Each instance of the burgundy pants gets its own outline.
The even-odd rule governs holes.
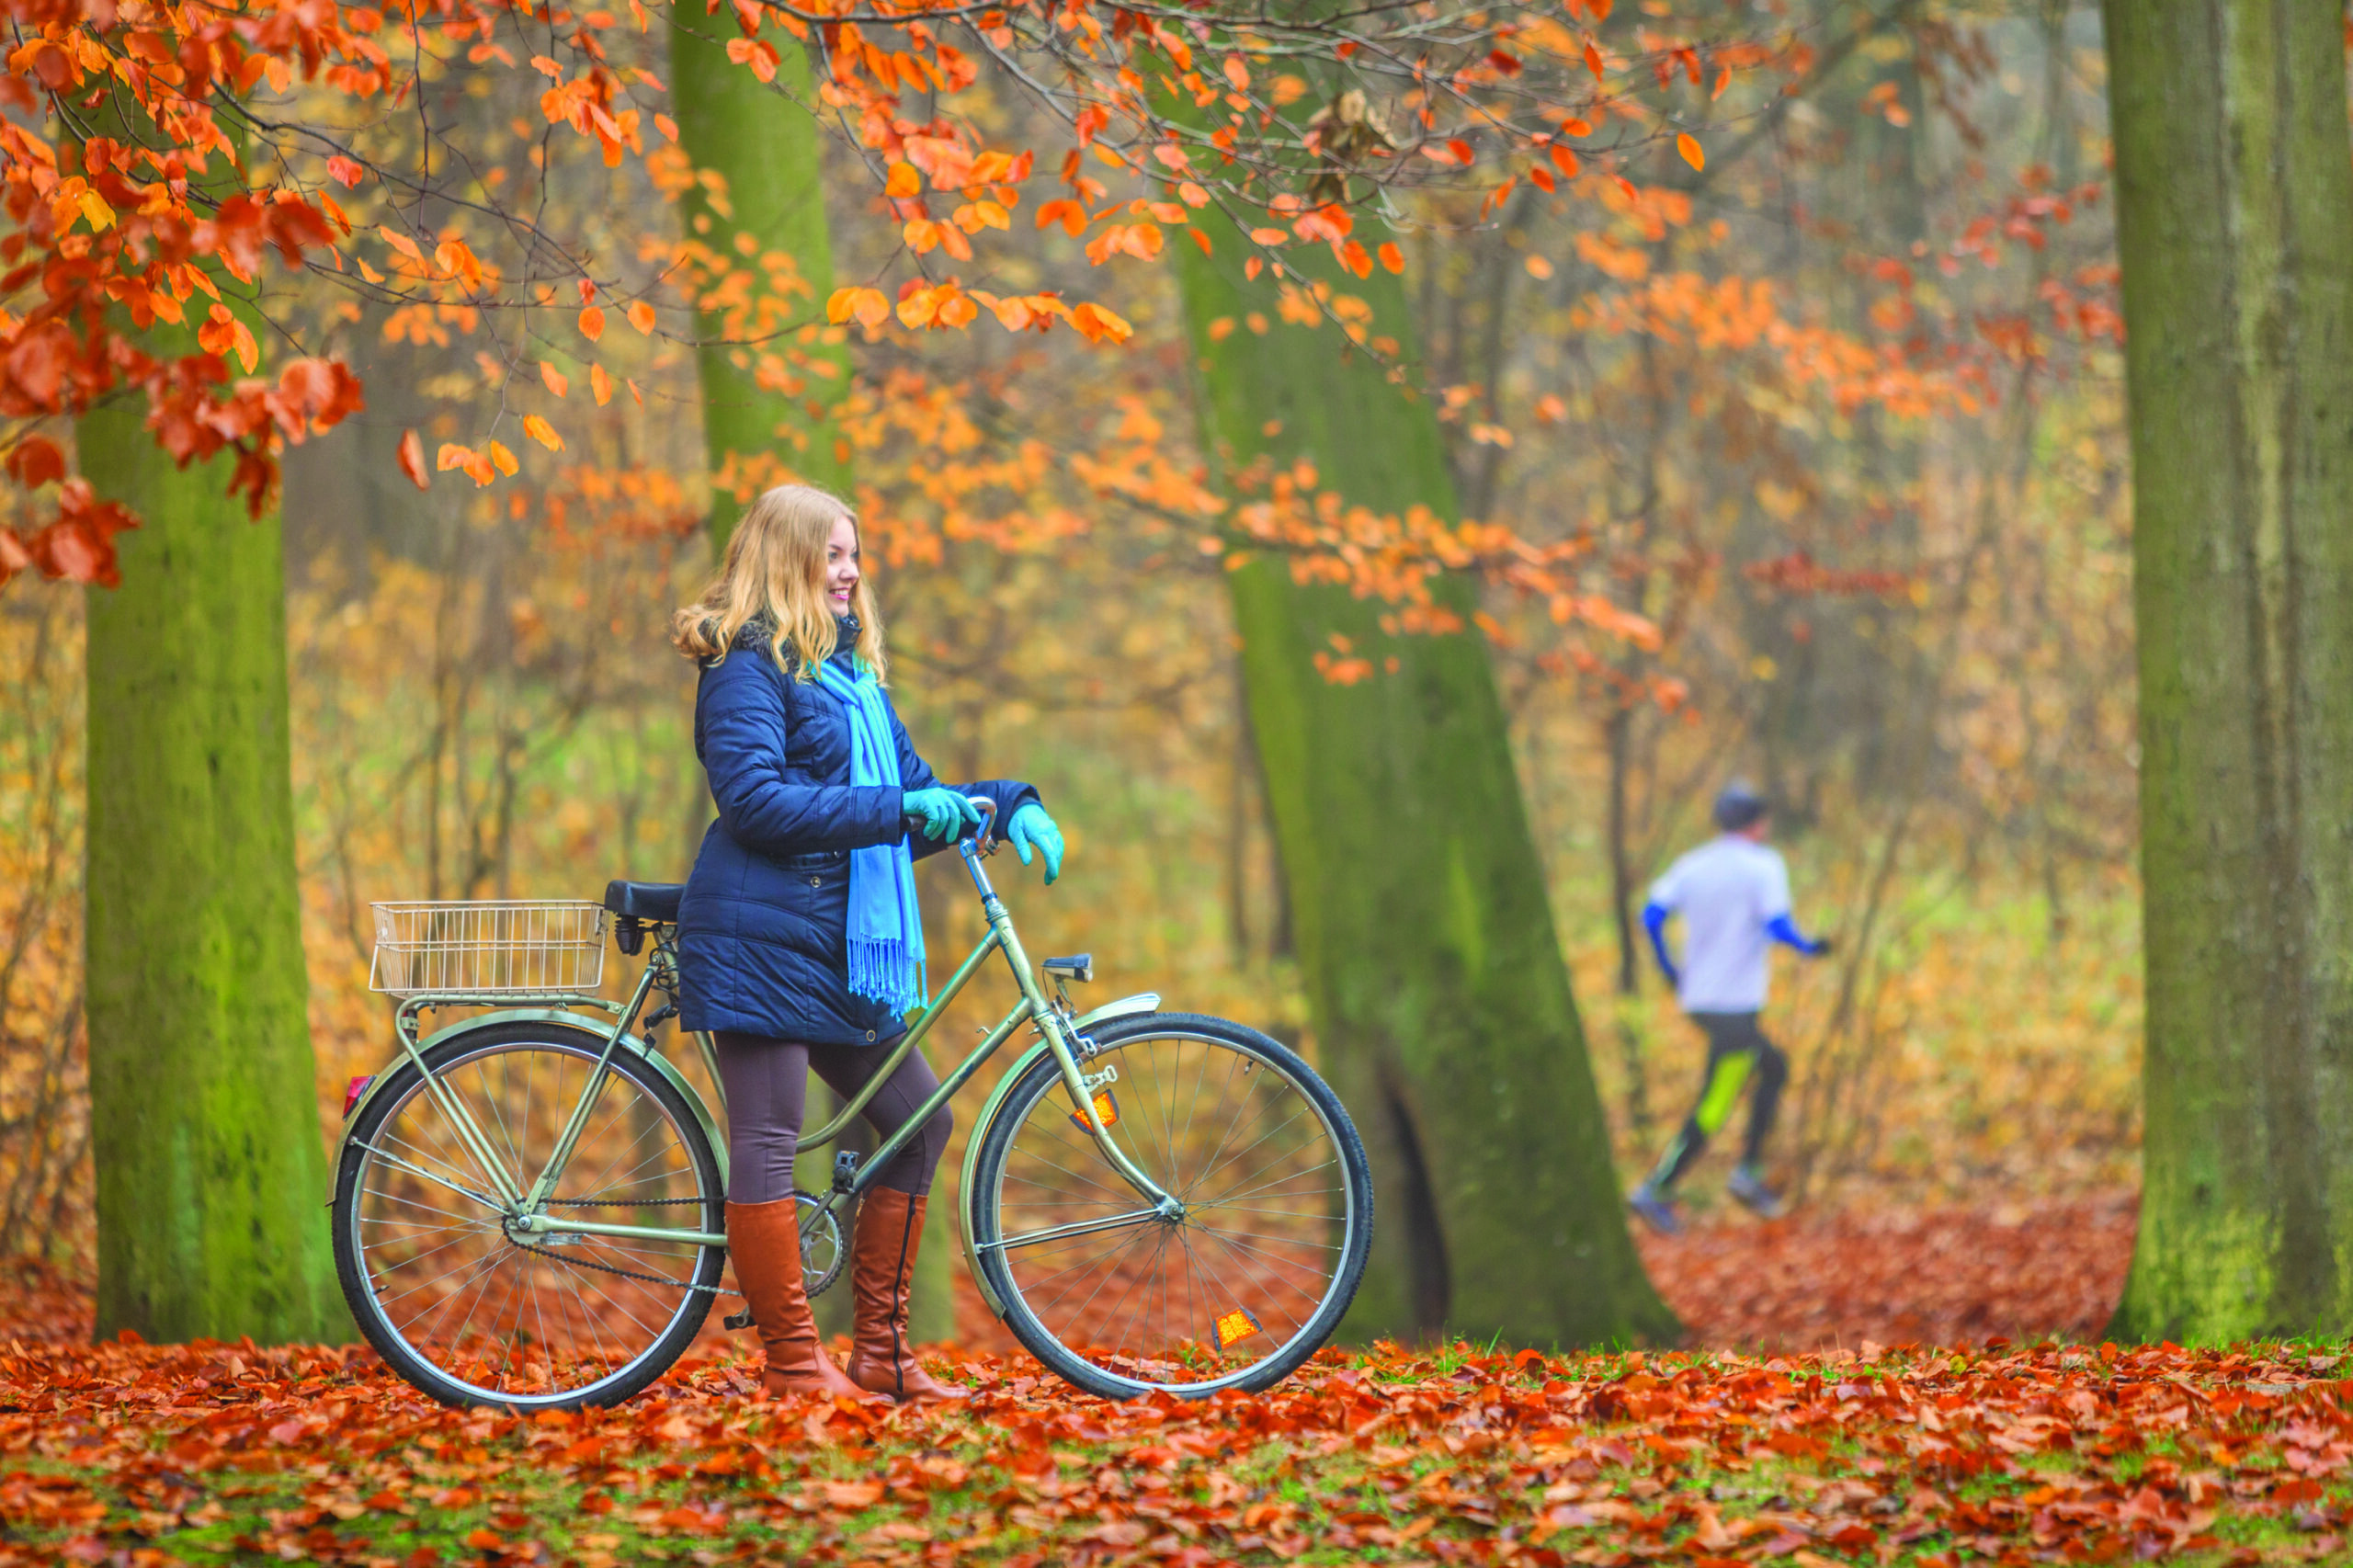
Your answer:
[[[729,1200],[739,1203],[765,1203],[790,1198],[794,1189],[793,1163],[803,1121],[808,1078],[812,1070],[846,1100],[862,1088],[890,1052],[887,1045],[820,1045],[732,1032],[715,1034],[720,1074],[727,1102],[730,1161]],[[926,1195],[952,1132],[953,1118],[944,1105],[880,1172],[876,1184],[915,1196]],[[919,1049],[909,1054],[864,1109],[879,1142],[907,1121],[939,1085]]]

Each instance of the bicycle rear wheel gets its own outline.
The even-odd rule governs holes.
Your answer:
[[[982,1137],[972,1200],[974,1253],[1015,1335],[1052,1370],[1086,1391],[1118,1400],[1162,1391],[1190,1398],[1230,1388],[1262,1391],[1297,1369],[1333,1332],[1357,1290],[1370,1245],[1373,1210],[1371,1178],[1361,1142],[1338,1097],[1295,1053],[1255,1029],[1211,1017],[1159,1014],[1115,1020],[1087,1031],[1099,1051],[1086,1065],[1090,1076],[1116,1068],[1102,1095],[1113,1132],[1131,1160],[1182,1204],[1181,1215],[1161,1216],[1108,1163],[1070,1102],[1052,1057],[1040,1056],[1011,1087]]]
[[[343,1151],[334,1208],[335,1255],[347,1300],[367,1338],[404,1380],[444,1403],[529,1410],[615,1403],[641,1391],[676,1361],[705,1320],[726,1258],[722,1245],[565,1231],[536,1234],[519,1231],[496,1199],[497,1189],[414,1064],[404,1062],[360,1109]],[[654,1063],[625,1047],[614,1051],[604,1087],[544,1211],[555,1217],[717,1234],[724,1226],[724,1189],[717,1158],[692,1107]],[[471,1029],[438,1044],[426,1056],[444,1089],[463,1103],[514,1186],[527,1193],[548,1165],[556,1141],[590,1080],[605,1040],[586,1028],[517,1021]]]

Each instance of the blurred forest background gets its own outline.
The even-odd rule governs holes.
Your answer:
[[[1777,0],[1755,8],[1810,38],[1813,70],[1763,85],[1697,171],[1662,142],[1645,179],[1582,173],[1491,207],[1433,190],[1408,197],[1407,278],[1465,512],[1540,541],[1585,540],[1582,590],[1656,623],[1654,647],[1557,625],[1543,604],[1493,587],[1487,610],[1523,780],[1624,1172],[1643,1168],[1694,1090],[1701,1051],[1634,942],[1644,882],[1704,833],[1712,791],[1735,772],[1771,790],[1803,921],[1840,938],[1832,962],[1781,971],[1773,1023],[1797,1070],[1776,1163],[1815,1205],[2072,1199],[2131,1187],[2137,1171],[2140,1001],[2129,503],[2098,13],[2067,0]],[[663,632],[711,568],[692,348],[663,333],[608,335],[594,412],[573,392],[560,455],[529,446],[516,483],[414,489],[393,461],[402,431],[472,441],[489,406],[523,414],[589,369],[536,344],[545,382],[455,308],[373,309],[274,270],[272,312],[302,311],[367,379],[368,412],[286,460],[296,801],[322,1116],[388,1052],[387,1005],[367,991],[372,899],[597,896],[607,878],[682,879],[707,811],[689,733],[694,676]],[[1074,859],[1060,886],[1011,894],[1032,951],[1094,950],[1104,997],[1139,989],[1307,1036],[1218,560],[1199,544],[1219,503],[1204,490],[1173,274],[1091,268],[1081,243],[1049,228],[997,260],[995,288],[1092,290],[1136,326],[1123,349],[1056,335],[835,332],[861,378],[847,420],[901,711],[942,774],[1034,778],[1069,835]],[[0,665],[23,674],[0,710],[0,1249],[77,1260],[92,1244],[80,1012],[81,593],[28,579],[0,594]],[[677,247],[692,171],[673,147],[560,187],[651,282]],[[837,279],[879,277],[899,233],[855,146],[836,137],[828,175]],[[444,110],[520,171],[535,155],[534,128],[481,76],[451,77]],[[925,881],[933,948],[962,950],[980,926],[949,866]],[[1339,332],[1289,284],[1228,332]],[[646,67],[665,75],[660,29],[611,35]],[[1017,122],[1029,100],[1006,92],[975,113]],[[1336,647],[1331,677],[1381,679]],[[797,281],[780,256],[762,262],[787,298]]]

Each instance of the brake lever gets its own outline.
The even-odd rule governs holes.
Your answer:
[[[965,801],[981,812],[983,820],[978,831],[970,836],[978,854],[984,858],[993,855],[1003,841],[995,834],[996,801],[987,796],[967,795]]]

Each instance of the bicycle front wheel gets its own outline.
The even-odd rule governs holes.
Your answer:
[[[360,1108],[342,1153],[334,1209],[335,1253],[345,1296],[369,1342],[412,1385],[445,1403],[529,1410],[616,1403],[645,1388],[678,1358],[705,1320],[725,1261],[725,1248],[693,1241],[562,1228],[562,1221],[717,1235],[724,1225],[724,1190],[717,1158],[694,1108],[657,1066],[626,1047],[615,1051],[575,1146],[542,1210],[561,1228],[535,1232],[517,1223],[489,1165],[503,1167],[506,1185],[527,1195],[549,1165],[562,1132],[593,1081],[605,1040],[587,1028],[550,1022],[487,1024],[447,1039],[426,1054],[438,1089],[406,1062]],[[481,1136],[477,1143],[450,1114],[454,1104]]]
[[[1099,1110],[1130,1159],[1178,1201],[1179,1212],[1161,1214],[1108,1162],[1070,1101],[1053,1058],[1042,1055],[1011,1087],[982,1137],[972,1195],[973,1251],[1011,1330],[1047,1367],[1085,1391],[1120,1400],[1159,1391],[1193,1398],[1230,1388],[1262,1391],[1298,1368],[1330,1336],[1357,1290],[1370,1245],[1373,1214],[1371,1178],[1362,1143],[1337,1096],[1291,1051],[1255,1029],[1206,1016],[1159,1014],[1114,1020],[1087,1030],[1099,1050],[1085,1065],[1091,1078],[1117,1070],[1097,1092]]]

